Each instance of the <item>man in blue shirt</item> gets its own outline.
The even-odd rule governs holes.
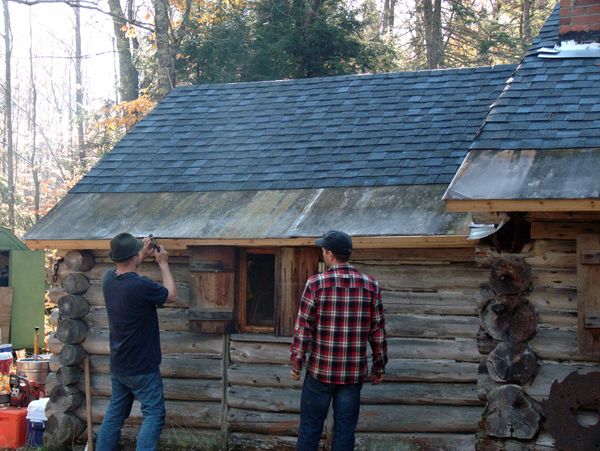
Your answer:
[[[137,451],[155,450],[164,424],[165,413],[163,387],[159,369],[161,358],[158,316],[156,309],[176,299],[176,288],[168,263],[168,252],[161,246],[154,247],[149,237],[141,241],[128,233],[121,233],[111,240],[110,256],[117,268],[108,271],[103,275],[102,286],[109,321],[110,337],[110,361],[112,388],[112,396],[97,437],[96,450],[103,451],[117,450],[123,423],[130,413],[134,398],[140,400],[143,419],[137,440]],[[161,270],[163,286],[136,272],[143,260],[152,255]]]

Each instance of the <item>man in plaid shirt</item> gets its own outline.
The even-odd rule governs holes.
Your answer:
[[[324,261],[329,268],[326,272],[312,276],[307,281],[301,301],[295,325],[295,332],[290,351],[291,379],[298,380],[307,354],[306,371],[301,400],[301,418],[297,450],[312,451],[317,449],[323,426],[331,400],[333,399],[334,422],[333,451],[352,450],[354,446],[354,435],[359,416],[361,388],[368,375],[367,344],[371,347],[373,358],[371,374],[373,384],[379,384],[383,379],[384,369],[387,362],[387,348],[383,305],[379,285],[375,279],[358,271],[348,263],[352,249],[352,241],[349,235],[339,231],[329,231],[315,243],[322,248]]]

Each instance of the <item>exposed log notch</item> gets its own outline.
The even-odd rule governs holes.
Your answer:
[[[495,261],[490,270],[489,284],[497,295],[515,294],[523,294],[531,290],[531,286],[533,281],[533,276],[530,266],[521,259],[499,259]]]
[[[488,401],[483,416],[483,426],[487,435],[495,437],[504,438],[531,439],[538,433],[540,426],[542,415],[542,411],[541,407],[535,400],[524,393],[520,386],[514,385],[504,385],[491,391],[488,396]]]
[[[487,359],[487,368],[490,375],[495,382],[503,382],[524,384],[531,380],[535,374],[537,367],[537,358],[534,352],[527,345],[519,343],[501,342],[489,355]]]

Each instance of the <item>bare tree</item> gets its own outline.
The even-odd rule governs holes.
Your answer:
[[[165,0],[152,0],[154,6],[155,16],[155,22],[156,44],[157,48],[156,52],[157,58],[157,92],[159,99],[165,96],[172,90],[175,85],[175,76],[174,63],[171,50],[169,35],[169,20],[167,4]]]
[[[119,60],[119,89],[121,101],[129,101],[138,98],[138,89],[139,77],[138,72],[133,63],[133,57],[128,40],[122,28],[128,25],[128,21],[124,14],[119,0],[108,0],[112,19]]]
[[[384,0],[383,13],[381,31],[382,34],[387,34],[392,32],[395,24],[395,14],[396,0]]]
[[[77,125],[77,141],[79,160],[81,169],[85,169],[86,165],[85,138],[84,134],[83,113],[83,92],[82,69],[81,63],[82,61],[81,36],[81,21],[79,4],[80,0],[75,0],[75,4],[73,8],[75,13],[75,80],[76,84],[75,89],[75,118]]]
[[[11,73],[11,58],[12,50],[10,18],[8,0],[3,0],[4,18],[4,33],[5,55],[5,84],[4,89],[5,93],[4,97],[5,109],[5,131],[6,153],[7,183],[8,224],[10,229],[14,231],[15,227],[15,183],[13,167],[14,158],[12,122],[12,96]]]
[[[34,71],[33,56],[33,36],[31,20],[31,15],[29,18],[29,32],[30,44],[29,51],[30,73],[30,77],[31,99],[29,113],[29,125],[31,136],[31,151],[29,157],[29,163],[32,173],[32,177],[34,193],[34,214],[36,223],[40,217],[40,191],[39,168],[36,158],[37,146],[37,90]]]

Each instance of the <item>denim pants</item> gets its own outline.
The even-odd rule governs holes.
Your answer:
[[[317,450],[320,438],[331,400],[333,398],[334,425],[333,430],[333,451],[352,451],[354,447],[355,431],[359,416],[360,404],[360,394],[363,383],[341,385],[324,383],[317,380],[307,373],[305,377],[301,398],[301,414],[299,434],[296,449],[300,451],[313,451]]]
[[[148,374],[132,376],[111,376],[112,386],[112,396],[97,437],[96,446],[97,451],[117,451],[124,420],[129,417],[134,399],[140,400],[143,419],[137,439],[136,451],[149,451],[156,450],[158,442],[164,422],[165,414],[163,385],[159,370]]]

